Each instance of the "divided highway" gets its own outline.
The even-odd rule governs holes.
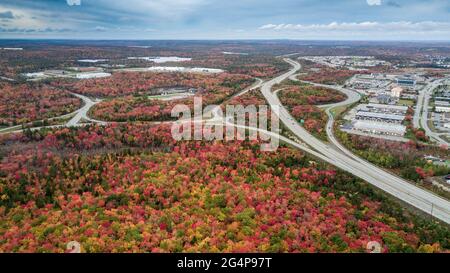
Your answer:
[[[83,107],[71,113],[60,116],[47,119],[48,120],[53,120],[60,119],[73,116],[69,121],[64,124],[47,126],[43,126],[28,128],[33,131],[39,130],[45,128],[55,128],[68,127],[81,126],[86,125],[81,123],[82,119],[88,122],[95,123],[102,125],[107,125],[107,122],[96,120],[91,118],[87,115],[90,109],[96,104],[100,102],[99,100],[93,100],[83,95],[75,93],[70,93],[74,96],[80,98],[83,102]],[[24,131],[21,124],[16,126],[9,127],[0,130],[0,134],[5,133],[16,133]]]
[[[87,116],[88,111],[96,104],[100,102],[98,100],[94,101],[91,99],[83,95],[75,93],[71,93],[72,95],[77,97],[81,99],[83,101],[84,105],[81,109],[79,109],[74,117],[70,120],[69,120],[65,126],[70,127],[79,125],[80,121],[83,119],[90,122],[97,123],[104,125],[106,125],[106,122],[96,120],[92,119]]]
[[[436,81],[429,83],[424,89],[420,91],[414,117],[413,122],[415,128],[423,128],[427,136],[429,136],[432,140],[436,141],[440,145],[449,145],[450,143],[441,138],[439,134],[434,132],[430,129],[428,124],[429,108],[429,102],[434,90],[440,85],[441,85],[444,80],[436,80]]]
[[[297,62],[290,59],[283,59],[294,67],[290,71],[278,77],[264,83],[261,88],[262,93],[272,108],[278,106],[280,110],[279,118],[294,135],[313,149],[328,159],[327,161],[334,165],[359,177],[378,188],[405,202],[426,213],[431,214],[435,217],[447,223],[450,223],[450,202],[430,192],[420,188],[412,184],[407,181],[389,173],[382,169],[359,158],[342,146],[334,137],[332,133],[329,134],[331,142],[339,149],[337,150],[330,145],[320,141],[313,136],[307,131],[295,120],[281,103],[277,96],[272,91],[272,87],[290,77],[301,69],[301,65]],[[333,121],[327,125],[327,133],[332,132],[332,125]]]
[[[307,131],[295,120],[281,103],[276,94],[272,92],[272,87],[288,78],[292,78],[302,67],[298,62],[285,58],[284,60],[293,66],[290,71],[271,80],[264,82],[260,80],[251,87],[237,94],[238,96],[256,88],[260,88],[262,93],[269,104],[272,108],[279,107],[279,118],[292,133],[305,144],[300,144],[289,139],[272,132],[264,132],[268,134],[277,137],[281,140],[307,152],[321,159],[366,181],[376,187],[426,213],[430,214],[446,223],[450,223],[450,202],[430,192],[420,188],[358,157],[341,145],[333,135],[333,129],[334,119],[330,112],[331,108],[352,104],[360,99],[360,95],[354,91],[336,86],[313,84],[316,85],[335,89],[346,94],[348,98],[343,102],[327,105],[326,111],[330,118],[327,124],[326,128],[331,144],[327,144],[317,139]],[[70,121],[63,125],[52,126],[52,127],[75,126],[80,126],[83,119],[88,121],[102,124],[106,124],[105,122],[94,120],[87,116],[89,109],[98,102],[82,95],[73,93],[73,95],[83,100],[84,104],[82,108],[75,112],[76,114]],[[217,117],[217,107],[212,112],[213,116]],[[262,131],[257,128],[252,128],[244,127],[253,130],[257,130]],[[217,122],[230,122],[222,120]]]

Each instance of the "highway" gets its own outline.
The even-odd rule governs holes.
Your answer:
[[[421,90],[420,89],[419,94],[417,100],[416,106],[413,119],[413,124],[414,128],[421,128],[420,122],[423,106],[425,94],[425,88]]]
[[[272,91],[272,87],[277,84],[292,76],[301,69],[301,65],[297,62],[287,58],[283,59],[294,67],[291,70],[271,80],[265,82],[259,81],[252,87],[237,94],[236,96],[244,94],[252,89],[259,88],[269,104],[273,108],[278,106],[280,110],[279,115],[280,119],[285,125],[303,144],[298,143],[272,132],[266,132],[267,134],[276,136],[281,140],[307,152],[327,162],[364,180],[378,188],[426,213],[431,214],[435,217],[447,223],[450,223],[450,202],[432,193],[418,187],[363,160],[353,154],[340,144],[334,137],[332,127],[333,129],[334,120],[330,112],[333,107],[343,106],[359,100],[359,94],[353,91],[335,86],[330,87],[347,94],[347,100],[339,103],[333,104],[327,109],[330,119],[327,125],[327,132],[332,145],[324,143],[317,139],[308,132],[295,120],[281,103],[276,95]],[[89,118],[87,114],[90,108],[98,102],[82,95],[73,93],[73,95],[82,99],[84,103],[83,107],[77,111],[75,116],[65,125],[52,126],[52,127],[75,126],[82,126],[81,120],[84,119],[88,121],[106,124],[105,122],[97,121]],[[217,108],[212,111],[215,116]],[[222,120],[217,120],[220,122],[230,122]],[[260,130],[256,128],[248,128],[255,130]]]
[[[107,122],[96,120],[91,118],[87,115],[89,111],[93,106],[102,101],[98,100],[93,100],[83,95],[75,93],[70,93],[74,96],[80,98],[83,102],[83,107],[71,113],[60,116],[47,119],[48,120],[53,120],[65,118],[73,116],[67,123],[58,125],[44,126],[28,128],[33,131],[38,130],[45,128],[75,127],[86,125],[80,122],[84,120],[91,123],[97,123],[101,125],[107,125]],[[16,133],[23,132],[22,125],[17,125],[10,127],[1,129],[0,134],[7,133]]]
[[[359,101],[361,98],[361,94],[355,91],[348,89],[342,87],[338,85],[330,85],[315,83],[313,82],[300,80],[295,77],[299,75],[298,74],[294,74],[290,76],[289,75],[289,79],[293,81],[298,81],[311,85],[336,90],[346,95],[347,97],[345,101],[334,103],[329,104],[317,105],[317,107],[322,108],[335,108],[337,107],[349,105]]]
[[[243,95],[251,91],[261,87],[263,82],[263,80],[259,78],[256,78],[256,82],[254,84],[240,92],[234,95],[229,99],[226,101],[229,101],[235,98]]]
[[[70,127],[77,126],[80,122],[83,119],[90,122],[98,123],[102,124],[106,124],[105,122],[99,121],[92,119],[87,116],[88,111],[96,104],[100,102],[99,100],[94,101],[87,97],[80,94],[75,93],[71,93],[72,95],[77,97],[81,99],[83,101],[84,105],[81,109],[79,109],[74,117],[70,120],[69,120],[65,126]]]
[[[450,143],[441,138],[439,133],[434,132],[430,129],[428,124],[429,110],[429,102],[434,90],[440,85],[441,85],[444,80],[438,80],[431,82],[425,87],[420,92],[414,117],[414,128],[423,128],[427,136],[429,136],[432,140],[436,141],[439,145],[448,146]]]
[[[334,138],[333,134],[328,135],[333,144],[337,149],[330,145],[324,143],[317,139],[308,132],[295,120],[281,103],[276,95],[272,91],[272,87],[290,77],[301,69],[301,65],[297,62],[290,59],[283,59],[294,67],[290,71],[284,74],[264,83],[261,88],[262,93],[272,108],[278,106],[280,110],[279,118],[285,125],[296,137],[327,158],[327,162],[332,162],[332,164],[359,177],[378,188],[407,203],[447,223],[450,223],[450,202],[430,192],[420,188],[365,161],[354,155],[344,147]],[[327,132],[332,131],[333,121],[327,125]]]
[[[44,122],[44,120],[38,120],[30,122],[29,122],[25,124],[22,124],[4,128],[2,129],[0,129],[0,134],[7,133],[16,132],[20,132],[23,125],[30,125],[37,122]],[[75,111],[70,113],[59,116],[46,119],[47,121],[51,121],[59,119],[63,119],[71,117],[77,114],[79,110],[79,109]]]

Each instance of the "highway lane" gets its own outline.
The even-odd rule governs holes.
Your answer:
[[[21,124],[19,125],[17,125],[1,129],[0,130],[0,134],[5,133],[3,132],[9,133],[14,132],[21,131],[22,126],[24,126]],[[75,111],[70,113],[59,116],[46,119],[47,121],[51,121],[59,119],[63,119],[71,117],[75,115],[79,112],[79,109]],[[38,120],[30,122],[29,122],[23,125],[31,125],[32,124],[38,122],[44,122],[44,120]],[[10,131],[13,130],[15,131]],[[14,130],[15,129],[17,130]]]
[[[429,127],[428,123],[429,111],[429,107],[430,99],[434,91],[445,79],[439,80],[429,83],[421,92],[419,101],[421,101],[420,105],[421,109],[419,111],[415,111],[419,114],[418,120],[420,127],[425,130],[426,135],[430,137],[431,139],[435,141],[440,145],[448,146],[450,144],[442,138],[441,139],[440,134],[432,131]]]
[[[317,107],[322,108],[335,108],[337,107],[349,105],[359,101],[361,98],[361,94],[356,91],[351,90],[346,88],[344,88],[338,85],[331,85],[321,84],[313,82],[300,80],[296,77],[300,74],[294,74],[289,77],[290,80],[295,81],[300,81],[300,82],[315,86],[320,87],[331,89],[333,89],[339,91],[347,96],[346,100],[345,100],[341,102],[333,103],[329,104],[317,105]]]
[[[75,116],[70,120],[67,122],[66,126],[69,127],[77,126],[80,122],[83,119],[91,122],[103,124],[106,124],[106,122],[94,120],[94,119],[89,118],[87,114],[90,109],[96,104],[100,102],[100,100],[95,100],[95,101],[83,95],[75,93],[71,93],[72,95],[77,97],[81,99],[83,101],[84,105],[81,109],[79,109]]]
[[[102,125],[107,125],[108,122],[97,120],[90,117],[88,115],[89,110],[95,105],[102,101],[100,100],[93,100],[86,96],[76,93],[70,92],[70,94],[79,98],[83,101],[83,107],[71,113],[60,116],[47,119],[48,120],[52,120],[64,118],[73,116],[67,123],[59,125],[44,126],[29,128],[33,131],[38,130],[45,128],[77,127],[79,126],[86,125],[80,123],[83,119],[91,123],[96,123]],[[250,91],[260,88],[264,80],[257,78],[254,84],[231,97],[229,100],[234,98],[245,94]],[[5,133],[17,133],[22,131],[22,125],[17,125],[9,127],[0,129],[0,134]],[[215,112],[219,109],[214,109]]]
[[[419,90],[419,94],[417,100],[416,106],[413,118],[413,124],[414,128],[421,128],[420,122],[423,106],[425,94],[425,88],[421,89],[423,90]]]
[[[287,78],[295,74],[302,67],[298,63],[288,59],[285,60],[293,66],[292,70],[261,85],[261,91],[272,108],[278,104],[280,107],[280,118],[285,124],[297,137],[309,146],[302,145],[279,136],[282,140],[321,159],[361,178],[405,202],[414,206],[425,212],[430,213],[445,222],[450,223],[450,206],[449,202],[431,193],[419,188],[372,165],[367,163],[355,156],[347,153],[344,147],[340,151],[336,150],[331,146],[320,141],[315,138],[300,126],[297,122],[280,103],[277,96],[271,92],[273,85],[280,83]],[[87,114],[89,110],[96,102],[84,96],[78,94],[74,94],[86,103],[83,107],[71,121],[69,121],[68,126],[83,126],[80,123],[81,119],[90,120]]]
[[[272,87],[293,75],[301,68],[299,63],[288,59],[284,59],[294,67],[290,71],[278,77],[263,84],[261,91],[271,107],[277,106],[281,108],[279,116],[281,120],[290,131],[298,138],[315,150],[330,160],[335,165],[365,180],[371,184],[379,188],[405,202],[425,212],[434,216],[447,223],[450,223],[450,202],[432,193],[420,188],[373,165],[357,157],[341,145],[338,150],[334,149],[331,145],[326,144],[317,139],[304,129],[298,123],[283,106],[276,95],[271,92]]]
[[[105,125],[109,124],[106,122],[90,118],[87,114],[92,107],[96,104],[102,101],[98,100],[93,100],[83,95],[75,93],[69,93],[79,98],[83,101],[83,107],[71,113],[60,116],[47,119],[48,120],[54,120],[74,116],[65,124],[46,126],[28,128],[33,131],[39,130],[45,128],[52,128],[71,127],[75,127],[87,125],[80,123],[83,119],[91,123],[97,123],[101,125]],[[16,126],[9,127],[0,130],[0,134],[7,133],[18,133],[23,131],[21,124]],[[14,129],[18,130],[10,131]]]
[[[251,91],[261,87],[264,81],[262,79],[258,78],[256,78],[256,80],[254,84],[240,92],[234,95],[229,99],[226,101],[229,101],[235,98],[243,95]]]

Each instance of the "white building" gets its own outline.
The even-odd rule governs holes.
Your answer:
[[[443,112],[447,113],[450,112],[450,107],[446,106],[436,106],[435,108],[435,112],[441,113],[445,113]]]
[[[383,113],[374,112],[358,111],[356,114],[356,119],[359,120],[368,120],[381,122],[398,123],[402,123],[405,118],[405,116],[403,115],[399,115]]]
[[[16,51],[21,51],[24,49],[22,48],[3,48],[3,50]]]
[[[79,79],[86,79],[97,78],[101,78],[110,77],[111,75],[111,73],[106,73],[103,72],[99,73],[80,73],[76,74],[76,78]]]
[[[408,109],[408,107],[406,106],[388,105],[383,104],[369,103],[366,107],[370,109],[371,108],[377,111],[377,112],[381,112],[400,113],[406,113]]]
[[[373,134],[387,135],[394,136],[403,136],[406,132],[406,127],[402,125],[398,124],[394,124],[378,122],[364,121],[356,121],[353,125],[353,129],[360,131]]]
[[[402,94],[403,90],[403,88],[396,86],[398,87],[394,87],[391,91],[391,96],[395,98],[400,98]]]

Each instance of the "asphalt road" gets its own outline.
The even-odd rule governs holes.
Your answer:
[[[106,124],[106,122],[94,120],[94,119],[89,118],[87,114],[90,109],[96,104],[101,102],[97,100],[95,101],[83,95],[75,93],[70,93],[73,95],[79,98],[83,101],[84,105],[81,109],[78,110],[76,114],[72,119],[67,122],[65,126],[70,127],[77,126],[80,122],[83,119],[90,122],[98,123],[102,124]]]
[[[439,133],[434,132],[430,129],[428,124],[429,110],[429,102],[435,88],[437,88],[444,80],[438,80],[428,84],[420,93],[414,118],[414,128],[424,128],[426,135],[436,142],[440,145],[448,146],[450,143],[441,138]]]
[[[395,197],[447,223],[450,223],[450,202],[432,193],[418,187],[363,160],[354,155],[339,143],[335,138],[332,132],[333,121],[332,116],[327,126],[327,132],[330,139],[334,146],[321,142],[300,126],[281,103],[276,95],[271,91],[273,86],[292,76],[301,69],[300,64],[290,59],[283,59],[294,67],[289,72],[263,83],[260,82],[255,85],[261,88],[262,93],[272,108],[279,107],[280,111],[279,117],[286,127],[290,129],[296,137],[307,145],[300,144],[277,134],[265,131],[267,134],[276,136],[283,141],[307,152],[329,163],[354,175],[381,189]],[[84,105],[70,121],[65,126],[81,126],[80,122],[83,118],[88,121],[99,122],[89,118],[87,114],[90,108],[98,102],[78,94],[73,94],[83,100]],[[333,104],[333,107],[349,104],[359,96],[350,90],[337,87],[342,92],[347,93],[348,99],[344,102]],[[260,130],[256,128],[249,129]]]
[[[297,62],[290,59],[283,59],[294,67],[290,71],[278,77],[264,83],[261,88],[262,93],[272,108],[279,106],[280,111],[279,118],[291,132],[299,139],[305,143],[314,150],[326,157],[332,164],[364,180],[378,188],[407,203],[447,223],[450,223],[450,202],[428,191],[418,187],[412,184],[407,181],[385,171],[361,159],[350,152],[337,141],[332,133],[329,136],[330,140],[337,149],[331,145],[324,143],[317,139],[308,132],[295,120],[281,103],[276,95],[271,91],[273,86],[279,83],[293,75],[301,69],[301,65]],[[327,125],[327,133],[332,132],[332,127],[333,121]]]
[[[107,122],[97,120],[90,118],[87,114],[92,107],[96,104],[100,102],[99,100],[93,100],[87,97],[80,94],[72,93],[71,94],[83,100],[83,107],[71,113],[60,116],[47,119],[48,120],[52,120],[64,118],[68,117],[73,116],[68,122],[64,124],[47,126],[35,127],[29,129],[33,131],[39,130],[45,128],[51,128],[72,127],[82,126],[87,125],[80,122],[85,119],[88,122],[93,123],[97,123],[101,125],[106,125]],[[16,133],[24,131],[21,124],[16,126],[9,127],[0,130],[0,134],[5,132],[10,133]],[[17,130],[12,131],[16,128]]]

